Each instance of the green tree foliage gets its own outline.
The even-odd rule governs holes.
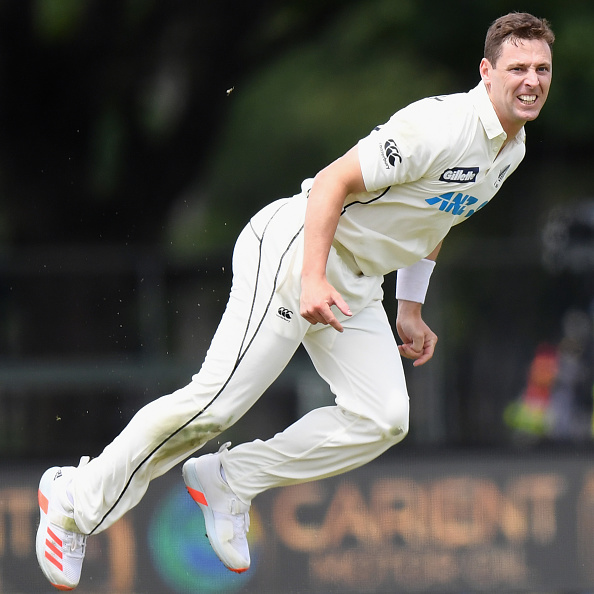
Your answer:
[[[273,199],[297,193],[303,179],[310,176],[349,148],[376,125],[385,122],[397,107],[424,96],[441,92],[449,86],[445,72],[415,53],[407,43],[392,43],[387,33],[388,23],[393,39],[407,39],[407,26],[417,15],[413,3],[380,0],[372,3],[359,3],[352,5],[316,35],[280,54],[235,88],[228,99],[232,106],[220,134],[204,180],[204,191],[198,193],[197,200],[209,202],[195,211],[195,218],[182,217],[179,229],[199,250],[199,242],[190,238],[204,237],[202,245],[230,241],[254,210]],[[200,234],[201,229],[209,231],[207,235]]]
[[[463,91],[476,84],[485,30],[494,18],[518,7],[509,0],[440,2],[433,0],[263,1],[257,4],[151,0],[4,0],[0,6],[0,240],[5,244],[114,241],[132,243],[165,242],[181,253],[209,251],[229,242],[253,210],[272,199],[297,192],[302,179],[313,175],[404,104],[425,95]],[[570,178],[575,190],[582,185],[592,151],[590,140],[594,126],[588,103],[594,84],[590,58],[594,53],[594,4],[585,0],[529,2],[521,8],[550,18],[557,34],[554,83],[548,106],[529,130],[530,153],[541,168],[546,202],[556,200]]]

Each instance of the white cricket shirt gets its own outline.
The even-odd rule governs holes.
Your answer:
[[[367,192],[348,196],[340,219],[333,244],[339,252],[350,252],[359,270],[367,276],[381,275],[409,265],[430,254],[453,226],[465,220],[488,203],[508,176],[517,168],[525,153],[525,134],[523,129],[501,151],[506,135],[497,117],[482,80],[471,92],[422,99],[400,110],[384,125],[375,129],[358,143],[359,158]]]

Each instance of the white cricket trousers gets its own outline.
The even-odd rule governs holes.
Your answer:
[[[233,282],[227,307],[200,370],[185,387],[149,403],[136,414],[119,436],[96,458],[76,472],[72,486],[77,527],[86,535],[103,531],[141,500],[151,480],[165,473],[237,421],[251,407],[286,366],[302,342],[320,375],[326,380],[336,397],[336,405],[315,409],[272,438],[238,445],[223,454],[222,462],[230,486],[245,503],[267,489],[329,477],[367,463],[404,438],[408,430],[409,405],[401,358],[382,304],[382,278],[359,275],[332,247],[327,268],[328,278],[348,303],[354,315],[347,317],[336,310],[345,332],[321,324],[311,325],[299,315],[300,279],[303,249],[303,225],[306,197],[302,195],[274,202],[258,213],[240,234],[233,255]]]

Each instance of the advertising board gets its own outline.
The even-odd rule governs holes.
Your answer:
[[[180,472],[173,471],[154,481],[140,504],[108,530],[89,539],[83,575],[77,592],[85,594],[219,593],[223,594],[386,593],[557,592],[594,590],[594,462],[587,453],[527,455],[477,454],[385,456],[361,469],[331,479],[270,491],[254,499],[249,536],[253,567],[241,576],[225,570],[208,545],[201,513],[185,491]],[[52,592],[36,564],[34,545],[38,513],[36,494],[38,477],[44,469],[36,466],[3,466],[0,488],[0,593],[21,594]]]

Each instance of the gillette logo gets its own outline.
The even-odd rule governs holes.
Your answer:
[[[456,167],[444,171],[438,180],[453,183],[466,183],[475,182],[479,171],[479,167]]]

